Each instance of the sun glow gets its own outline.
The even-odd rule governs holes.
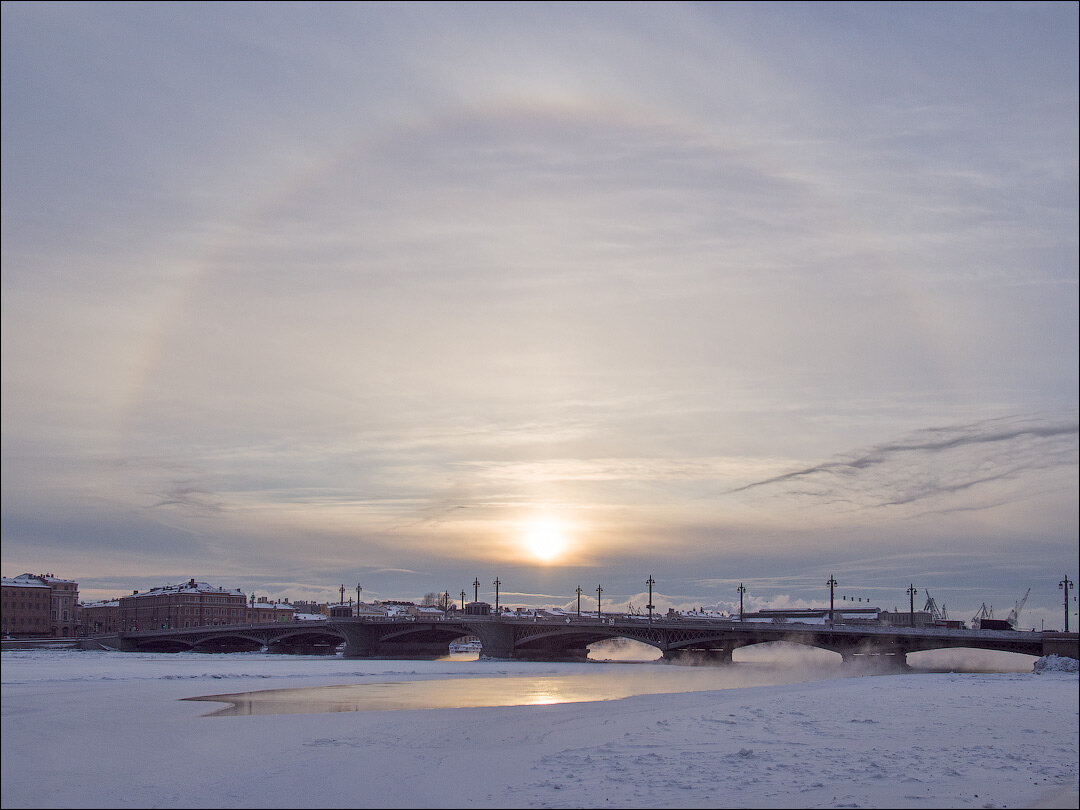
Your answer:
[[[561,528],[556,524],[544,521],[532,524],[526,531],[524,538],[525,546],[529,553],[538,560],[545,563],[552,563],[561,556],[566,549],[567,545],[566,538]]]

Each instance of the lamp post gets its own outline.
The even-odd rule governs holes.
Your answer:
[[[340,600],[339,605],[344,605],[344,598],[345,586],[342,584],[340,587]]]
[[[599,584],[597,588],[598,610],[598,618],[602,618],[601,605],[601,594],[603,591],[602,587]]]
[[[652,613],[654,608],[653,601],[653,593],[652,591],[655,581],[651,574],[650,575],[646,582],[649,588],[649,600],[647,606],[649,619],[648,620],[651,625],[652,622]]]
[[[1064,632],[1069,633],[1069,607],[1068,603],[1069,595],[1069,589],[1075,585],[1066,576],[1059,584],[1059,589],[1064,589],[1064,607],[1065,615]]]
[[[743,583],[740,584],[737,590],[739,595],[740,603],[739,617],[741,622],[743,619],[744,610],[743,603],[743,599],[744,595],[747,591]]]
[[[357,583],[357,609],[356,614],[358,618],[360,615],[360,604],[362,600],[362,588],[360,584],[361,583]]]
[[[478,589],[480,585],[478,578],[475,578],[473,583],[474,587],[474,602],[478,602]]]
[[[914,588],[913,584],[910,584],[906,592],[910,598],[910,624],[913,628],[915,626],[914,613],[914,596],[918,591]]]
[[[579,618],[581,614],[581,596],[583,591],[580,585],[576,587],[577,601],[577,614]]]
[[[465,605],[466,591],[463,588],[460,594],[462,608],[461,608],[464,613]]]
[[[497,615],[499,612],[499,588],[501,584],[499,578],[496,578],[493,583],[495,587],[495,609]]]
[[[830,625],[834,625],[835,621],[834,610],[834,590],[837,584],[838,584],[833,575],[831,575],[827,583],[826,583],[830,589],[830,606],[829,621]]]

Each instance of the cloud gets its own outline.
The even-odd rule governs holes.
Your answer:
[[[885,442],[840,458],[749,483],[727,491],[728,496],[764,489],[771,497],[794,497],[804,504],[809,502],[883,508],[933,501],[936,511],[992,508],[1006,501],[994,499],[999,490],[988,485],[1000,482],[1025,485],[1011,492],[1013,498],[1024,498],[1041,489],[1061,485],[1053,473],[1073,471],[1077,462],[1077,421],[1058,422],[1018,417],[1006,417],[965,424],[921,430],[902,440]],[[970,496],[962,502],[949,497],[960,493]]]
[[[226,507],[224,502],[212,493],[200,489],[194,486],[178,483],[169,491],[161,496],[160,500],[153,504],[152,508],[157,509],[165,507],[176,507],[190,513],[203,516],[214,515],[225,511]]]

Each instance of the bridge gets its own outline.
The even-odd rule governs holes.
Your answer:
[[[323,622],[307,621],[126,632],[84,640],[85,645],[132,651],[200,652],[261,651],[301,654],[334,654],[342,644],[344,657],[430,659],[448,655],[448,643],[467,635],[480,639],[483,657],[502,659],[557,661],[586,660],[589,646],[608,639],[630,639],[657,648],[666,661],[708,660],[730,663],[734,650],[745,646],[782,641],[833,651],[846,661],[871,660],[905,663],[908,652],[961,648],[1080,658],[1080,634],[1043,631],[975,630],[935,627],[897,627],[869,624],[822,624],[674,618],[655,618],[621,615],[599,617],[456,615],[441,618],[333,618]]]

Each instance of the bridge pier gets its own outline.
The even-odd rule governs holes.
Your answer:
[[[381,643],[376,645],[375,657],[386,659],[432,660],[449,655],[448,643],[433,643],[415,642],[413,643]]]
[[[707,664],[720,665],[732,663],[733,648],[702,649],[688,648],[662,650],[662,657],[665,662],[683,664]]]
[[[508,659],[515,658],[515,642],[513,627],[507,625],[491,623],[477,624],[474,632],[481,643],[481,658],[487,658]]]
[[[1080,645],[1077,633],[1069,633],[1043,632],[1041,656],[1055,655],[1077,659],[1080,659]]]
[[[296,643],[274,643],[269,645],[265,648],[265,652],[272,654],[307,655],[334,655],[336,651],[336,645],[328,644]]]
[[[511,656],[500,656],[488,655],[485,648],[481,654],[494,658],[511,657],[516,660],[544,662],[577,662],[589,660],[588,655],[589,650],[587,646],[572,648],[543,649],[537,648],[517,648]]]
[[[336,626],[347,637],[343,654],[343,658],[396,658],[418,660],[439,658],[448,655],[448,643],[417,641],[385,642],[379,639],[378,626],[342,622]]]
[[[843,658],[844,665],[848,666],[872,669],[876,671],[895,672],[911,671],[911,668],[906,659],[906,651],[871,652],[839,651]]]
[[[371,626],[361,624],[345,623],[340,623],[337,627],[347,639],[343,653],[344,658],[367,658],[376,657],[377,639],[375,629]]]

